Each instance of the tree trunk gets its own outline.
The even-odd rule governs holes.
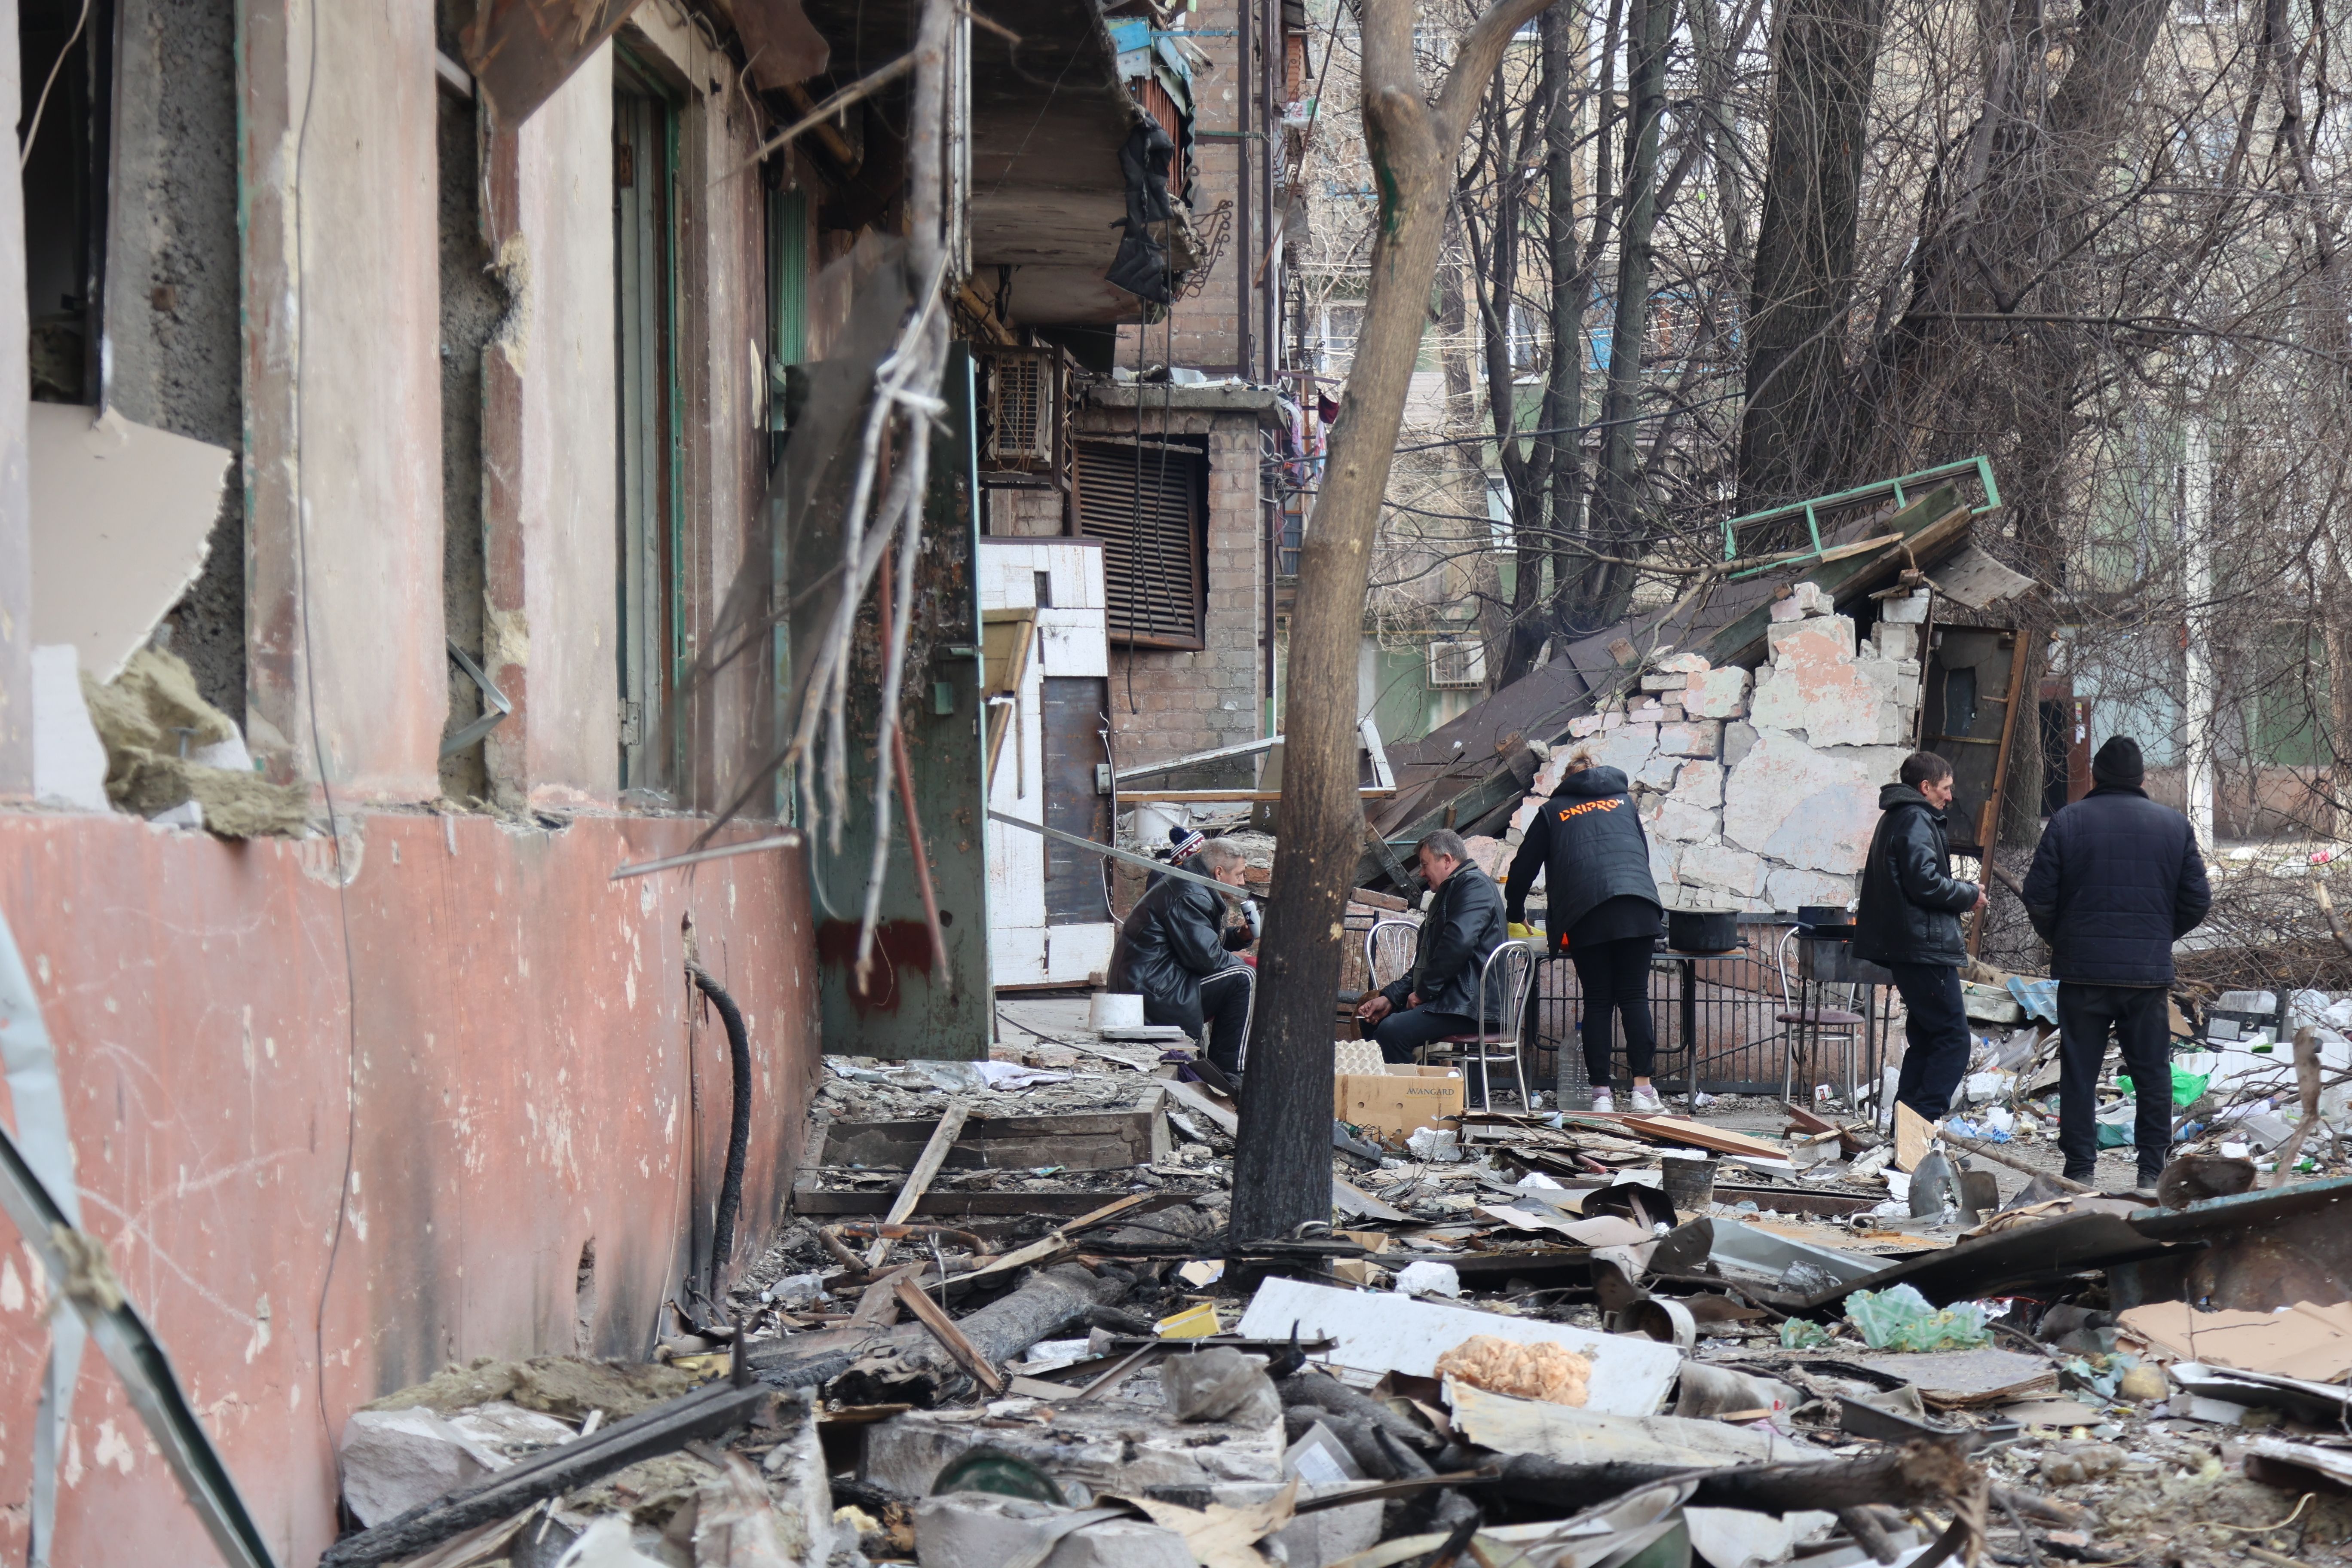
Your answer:
[[[1611,340],[1607,387],[1602,407],[1601,458],[1594,541],[1600,554],[1629,559],[1642,554],[1637,497],[1638,417],[1652,272],[1659,135],[1665,102],[1665,75],[1676,0],[1633,0],[1628,24],[1627,95],[1631,100],[1614,319]],[[1595,563],[1589,613],[1603,624],[1620,616],[1634,585],[1633,569],[1612,562]]]
[[[1380,203],[1361,332],[1304,547],[1289,643],[1282,826],[1274,875],[1283,896],[1273,904],[1259,962],[1260,989],[1239,1126],[1231,1234],[1236,1241],[1287,1237],[1302,1224],[1329,1219],[1333,1012],[1340,970],[1345,904],[1365,828],[1356,774],[1356,669],[1370,558],[1426,312],[1456,147],[1511,35],[1549,0],[1501,0],[1470,29],[1433,109],[1426,100],[1413,59],[1414,8],[1400,0],[1374,0],[1362,8],[1362,121]]]
[[[1738,458],[1742,512],[1832,489],[1824,480],[1826,412],[1841,399],[1845,345],[1839,327],[1853,289],[1862,158],[1885,0],[1796,0],[1777,26],[1773,115],[1748,330],[1747,395]]]
[[[1547,520],[1551,571],[1547,629],[1556,635],[1565,631],[1559,610],[1577,566],[1570,547],[1580,521],[1584,338],[1583,320],[1591,291],[1591,274],[1579,255],[1575,227],[1579,191],[1577,155],[1586,52],[1583,39],[1571,30],[1581,25],[1564,9],[1553,8],[1540,18],[1541,92],[1546,120],[1547,244],[1550,291],[1549,308],[1551,345],[1540,437],[1532,459],[1548,489]],[[1522,570],[1531,563],[1527,540],[1520,540]]]

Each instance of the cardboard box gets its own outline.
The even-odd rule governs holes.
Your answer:
[[[1334,1117],[1350,1124],[1375,1130],[1399,1141],[1418,1128],[1437,1126],[1459,1118],[1465,1108],[1465,1084],[1462,1073],[1456,1068],[1394,1064],[1381,1073],[1352,1073],[1335,1075]]]

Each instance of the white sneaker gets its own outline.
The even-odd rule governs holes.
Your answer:
[[[1664,1110],[1663,1102],[1653,1086],[1636,1086],[1632,1090],[1630,1102],[1633,1112],[1643,1114],[1656,1113]]]
[[[1610,1089],[1601,1089],[1592,1090],[1591,1110],[1601,1113],[1612,1113],[1614,1109],[1612,1093]]]

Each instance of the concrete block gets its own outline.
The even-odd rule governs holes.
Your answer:
[[[1721,821],[1715,811],[1666,797],[1657,798],[1643,811],[1643,821],[1653,837],[1689,845],[1703,844],[1716,840],[1721,832]]]
[[[1727,771],[1744,759],[1758,742],[1759,731],[1752,724],[1745,721],[1729,721],[1725,724],[1721,760]]]
[[[345,1501],[363,1525],[372,1526],[506,1468],[508,1461],[430,1409],[421,1406],[404,1410],[355,1412],[347,1422],[341,1448]]]
[[[1645,700],[1628,706],[1627,718],[1628,723],[1655,723],[1663,719],[1663,705],[1655,700]]]
[[[1777,624],[1767,628],[1770,660],[1777,666],[1792,658],[1815,664],[1838,660],[1852,661],[1855,651],[1855,633],[1852,618],[1843,616],[1812,616],[1801,621]]]
[[[1774,599],[1768,607],[1769,621],[1774,626],[1798,623],[1804,617],[1804,611],[1793,597]]]
[[[1807,580],[1793,584],[1788,602],[1797,605],[1801,613],[1808,616],[1831,615],[1834,612],[1834,602],[1831,594],[1816,584]]]
[[[1724,837],[1728,842],[1800,868],[1850,874],[1860,868],[1878,816],[1876,797],[1881,780],[1851,757],[1826,755],[1784,731],[1764,731],[1755,747],[1727,774],[1725,792]]]
[[[1682,763],[1676,770],[1670,798],[1685,804],[1709,809],[1720,808],[1723,796],[1724,769],[1713,760],[1694,760]]]
[[[1764,891],[1769,867],[1761,857],[1730,846],[1719,844],[1693,844],[1683,850],[1680,865],[1681,879],[1686,883],[1697,883],[1723,889],[1743,898],[1756,898]]]
[[[1813,870],[1782,867],[1770,870],[1763,891],[1771,910],[1790,913],[1807,905],[1844,905],[1853,899],[1857,889],[1855,876],[1830,874]]]
[[[1720,742],[1720,723],[1715,721],[1700,720],[1662,725],[1659,732],[1658,748],[1661,753],[1673,756],[1712,759],[1717,755]]]
[[[1883,623],[1922,625],[1927,621],[1931,601],[1929,590],[1920,590],[1907,596],[1892,598],[1880,602],[1879,617]]]
[[[1662,722],[1667,724],[1675,724],[1682,722],[1685,717],[1685,710],[1679,702],[1669,701],[1664,705]]]
[[[1706,657],[1695,651],[1674,653],[1656,661],[1653,668],[1662,672],[1695,675],[1708,671],[1711,668]]]
[[[1662,793],[1669,791],[1673,788],[1681,763],[1676,757],[1660,752],[1652,754],[1630,777],[1633,784]]]
[[[1567,732],[1571,739],[1581,739],[1597,733],[1603,728],[1604,717],[1598,713],[1580,715],[1570,721]]]
[[[1656,752],[1657,728],[1654,724],[1629,724],[1604,731],[1597,742],[1589,747],[1596,765],[1620,768],[1632,779]]]
[[[1732,719],[1745,715],[1751,672],[1737,666],[1693,674],[1684,692],[1683,703],[1686,717],[1696,719]]]
[[[1683,673],[1651,673],[1643,676],[1640,683],[1642,691],[1656,693],[1681,691],[1688,683],[1689,677]]]
[[[1028,1561],[1050,1545],[1042,1568],[1191,1568],[1193,1554],[1181,1534],[1139,1521],[1108,1520],[1053,1539],[1052,1528],[1071,1510],[1027,1500],[975,1492],[960,1492],[925,1499],[913,1509],[917,1559],[923,1568],[992,1568],[1015,1559]]]

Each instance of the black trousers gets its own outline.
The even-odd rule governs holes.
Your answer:
[[[1628,1067],[1633,1078],[1648,1079],[1654,1066],[1655,1037],[1649,1000],[1650,963],[1656,938],[1641,935],[1570,948],[1570,956],[1579,978],[1582,999],[1580,1036],[1589,1084],[1595,1089],[1611,1088],[1615,1023],[1622,1021]]]
[[[1238,964],[1202,979],[1199,1004],[1189,1007],[1145,995],[1144,1014],[1147,1024],[1179,1026],[1198,1041],[1204,1026],[1209,1029],[1208,1061],[1229,1077],[1241,1073],[1246,1047],[1246,1033],[1254,989],[1254,972],[1249,966]]]
[[[1376,1025],[1362,1027],[1362,1033],[1379,1043],[1384,1062],[1394,1064],[1412,1063],[1419,1049],[1448,1037],[1475,1034],[1478,1026],[1475,1017],[1419,1007],[1393,1011]]]
[[[2168,987],[2116,986],[2060,982],[2057,1002],[2061,1037],[2061,1111],[2058,1139],[2067,1177],[2088,1181],[2095,1171],[2096,1152],[2096,1086],[2112,1031],[2137,1096],[2136,1140],[2139,1175],[2150,1182],[2160,1173],[2168,1156],[2172,1127]]]
[[[1887,964],[1906,1008],[1906,1049],[1900,1069],[1895,1098],[1923,1118],[1935,1121],[1948,1113],[1955,1093],[1967,1071],[1972,1046],[1958,970],[1954,965],[1896,963]]]

